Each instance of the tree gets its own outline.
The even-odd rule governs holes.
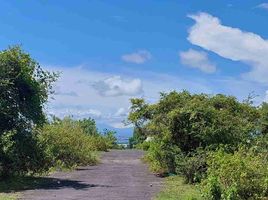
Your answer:
[[[82,128],[83,128],[85,133],[89,135],[97,135],[98,133],[95,120],[91,118],[86,118],[88,119],[84,119],[78,120],[78,122]]]
[[[14,46],[0,52],[0,135],[1,139],[0,148],[0,165],[3,170],[2,174],[20,171],[25,172],[30,169],[33,170],[32,164],[36,161],[39,152],[35,152],[39,145],[35,142],[33,131],[35,127],[41,126],[45,123],[46,119],[43,108],[48,99],[49,95],[53,93],[52,86],[53,82],[55,82],[58,76],[57,73],[51,73],[42,69],[38,63],[31,58],[29,54],[25,53],[19,46]],[[6,149],[7,145],[9,148],[8,152]]]
[[[214,150],[224,145],[229,151],[233,151],[238,148],[240,144],[246,144],[250,141],[253,141],[258,134],[259,113],[258,109],[247,102],[241,103],[234,97],[220,94],[216,95],[196,94],[191,94],[186,91],[179,92],[173,91],[169,93],[161,93],[159,102],[152,104],[148,104],[142,99],[133,99],[131,110],[128,120],[133,123],[138,131],[139,138],[153,135],[154,139],[148,150],[149,160],[154,166],[154,169],[159,169],[159,171],[166,171],[173,172],[176,167],[176,156],[179,151],[184,155],[191,155],[199,149],[203,149]],[[137,142],[143,142],[142,140]],[[165,167],[161,170],[164,165]]]
[[[261,115],[260,124],[260,130],[263,135],[268,135],[268,103],[265,102],[261,105],[260,110]]]
[[[222,95],[211,96],[204,94],[195,94],[191,95],[187,90],[179,93],[174,91],[167,94],[162,92],[158,103],[150,105],[144,103],[144,100],[139,100],[132,101],[132,109],[129,116],[129,120],[138,125],[146,135],[154,135],[161,139],[178,146],[182,151],[188,153],[200,147],[208,147],[217,148],[218,145],[225,144],[236,147],[240,142],[245,142],[253,136],[256,132],[256,127],[259,117],[258,112],[256,108],[246,103],[240,103],[235,97]]]

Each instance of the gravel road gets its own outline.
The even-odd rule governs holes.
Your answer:
[[[71,172],[58,172],[46,178],[46,183],[39,186],[34,189],[30,189],[22,193],[21,199],[26,200],[103,200],[150,200],[160,189],[162,180],[149,172],[147,167],[140,159],[144,152],[137,150],[113,150],[103,154],[101,164],[95,166],[83,167]]]

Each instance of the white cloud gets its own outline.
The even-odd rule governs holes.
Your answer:
[[[258,5],[255,7],[268,10],[268,3],[262,3]]]
[[[197,51],[192,49],[188,49],[190,50],[184,52],[180,52],[179,54],[182,64],[192,68],[196,68],[206,73],[214,73],[216,70],[216,66],[212,63],[209,61],[207,53],[203,51]]]
[[[141,50],[139,51],[138,51],[134,53],[123,55],[122,58],[123,61],[137,64],[142,64],[151,59],[151,53],[145,50]]]
[[[248,79],[265,83],[268,83],[268,41],[264,39],[260,36],[256,34],[249,32],[244,32],[237,28],[234,28],[222,25],[219,19],[210,15],[206,13],[200,13],[196,15],[189,15],[190,18],[194,19],[196,23],[190,28],[188,39],[192,44],[197,45],[205,49],[213,52],[225,58],[230,59],[234,61],[240,61],[252,66],[252,70],[242,76]]]
[[[106,79],[99,81],[98,81],[93,84],[93,88],[102,96],[125,96],[123,95],[130,96],[134,96],[142,93],[143,89],[142,88],[142,83],[140,79],[130,79],[132,80],[123,79],[119,76],[113,76]]]
[[[110,123],[110,127],[111,126],[114,128],[120,129],[127,128],[132,128],[133,126],[134,125],[130,124],[127,125],[122,122],[116,122],[114,123]]]
[[[95,71],[84,67],[67,67],[47,66],[46,69],[50,71],[62,71],[61,75],[55,86],[56,93],[48,104],[46,109],[48,114],[52,114],[62,118],[62,117],[71,115],[75,118],[84,118],[91,117],[97,120],[97,124],[104,124],[117,128],[121,127],[126,128],[122,122],[125,120],[128,110],[130,96],[135,95],[134,96],[142,91],[141,79],[136,79],[131,76],[123,74],[115,74]],[[91,85],[98,86],[98,90]],[[101,92],[104,95],[100,95]]]
[[[78,119],[82,118],[86,118],[91,117],[95,119],[98,119],[102,117],[102,113],[98,110],[94,109],[90,109],[78,107],[74,107],[70,106],[71,107],[64,107],[52,108],[48,113],[56,116],[62,118],[66,116],[71,116]]]
[[[108,97],[99,95],[99,91],[96,91],[91,85],[101,80],[105,80],[109,77],[120,77],[119,80],[128,81],[132,81],[139,77],[139,80],[142,81],[142,88],[143,92],[137,97],[144,97],[148,102],[152,103],[159,100],[159,92],[168,92],[174,90],[180,91],[186,89],[193,93],[206,93],[210,94],[221,93],[235,95],[243,99],[252,91],[254,91],[258,94],[262,94],[260,101],[264,99],[264,95],[267,88],[261,84],[243,80],[241,81],[234,78],[230,79],[215,80],[213,76],[208,80],[201,77],[195,77],[184,75],[171,75],[146,71],[131,70],[127,73],[111,73],[99,72],[89,69],[78,67],[46,67],[47,70],[62,71],[61,77],[57,82],[57,88],[60,88],[60,92],[65,93],[69,91],[74,91],[78,96],[62,95],[54,95],[54,100],[51,99],[48,105],[47,110],[48,113],[53,114],[59,117],[63,117],[67,115],[71,115],[77,118],[91,117],[96,119],[97,124],[102,124],[114,127],[115,128],[126,128],[123,122],[126,118],[129,111],[130,102],[129,100],[130,96],[110,96]]]
[[[119,108],[115,114],[116,118],[117,117],[127,116],[128,113],[126,109],[121,107],[122,108]]]

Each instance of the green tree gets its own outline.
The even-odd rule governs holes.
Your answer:
[[[52,87],[53,82],[57,79],[58,75],[55,73],[51,73],[42,69],[38,63],[31,58],[29,54],[25,53],[19,46],[14,46],[0,52],[0,136],[2,141],[0,148],[0,163],[2,170],[2,175],[6,175],[10,173],[23,173],[29,170],[35,171],[35,167],[36,160],[43,156],[39,154],[38,146],[33,131],[34,128],[43,125],[46,119],[43,108],[48,99],[49,95],[53,92]],[[7,145],[9,150],[7,152]]]
[[[260,132],[264,135],[268,135],[268,103],[265,102],[261,105],[260,110],[261,115],[260,124]]]
[[[146,138],[146,136],[153,136],[156,143],[155,148],[149,148],[149,150],[156,151],[156,148],[162,148],[157,152],[168,152],[161,156],[156,156],[155,159],[159,159],[159,164],[165,162],[165,160],[169,162],[167,166],[172,171],[175,167],[173,162],[177,158],[169,156],[175,156],[175,154],[170,153],[169,150],[178,148],[186,155],[190,154],[200,148],[213,150],[223,145],[228,146],[229,150],[233,151],[241,144],[245,144],[253,140],[258,135],[257,126],[259,122],[259,113],[258,109],[247,102],[239,102],[235,97],[219,94],[214,96],[203,94],[191,94],[186,91],[179,92],[173,91],[174,92],[160,94],[160,100],[154,104],[148,104],[142,99],[134,99],[131,101],[132,105],[128,120],[139,130],[139,136]],[[177,147],[172,148],[170,146]]]
[[[86,118],[88,119],[84,119],[78,120],[78,122],[82,128],[83,128],[85,133],[89,135],[97,135],[98,133],[95,120],[91,118]]]

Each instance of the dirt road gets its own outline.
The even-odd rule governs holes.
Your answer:
[[[59,172],[54,174],[53,176],[47,177],[45,183],[34,189],[24,191],[21,199],[26,200],[103,200],[150,200],[159,190],[161,186],[161,178],[156,177],[149,172],[146,165],[141,162],[140,159],[143,155],[143,151],[133,150],[114,150],[103,154],[101,164],[94,166],[79,168],[72,172]]]

